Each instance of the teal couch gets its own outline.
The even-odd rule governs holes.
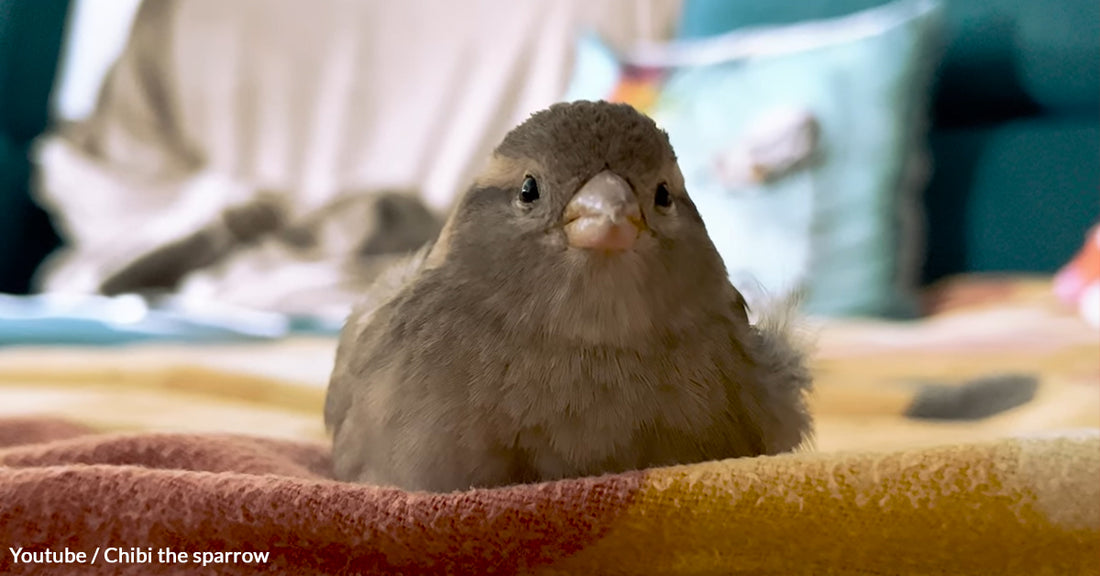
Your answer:
[[[28,191],[31,174],[28,156],[29,144],[47,127],[50,95],[54,81],[70,0],[0,0],[0,292],[21,293],[28,289],[30,276],[39,263],[57,244],[57,239],[46,215],[31,201]]]
[[[1086,229],[1100,217],[1100,4],[1093,0],[945,0],[945,44],[933,99],[930,144],[935,169],[924,200],[926,222],[924,281],[958,273],[994,271],[1052,273],[1080,248]],[[710,36],[741,27],[840,16],[882,4],[885,0],[685,0],[680,36],[687,38]]]

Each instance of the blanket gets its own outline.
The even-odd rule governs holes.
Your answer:
[[[809,453],[723,461],[540,484],[442,494],[417,493],[331,481],[325,448],[312,443],[223,434],[144,433],[90,435],[71,422],[24,418],[0,421],[0,539],[4,545],[0,568],[5,573],[140,574],[684,574],[1097,574],[1100,560],[1100,434],[1002,439],[997,441],[883,453]]]

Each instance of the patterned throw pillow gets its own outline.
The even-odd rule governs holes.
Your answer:
[[[917,311],[915,292],[921,257],[918,195],[926,179],[924,144],[927,95],[939,51],[940,4],[934,0],[902,0],[840,18],[734,31],[721,36],[640,47],[626,55],[616,54],[591,35],[581,40],[567,100],[604,99],[629,103],[653,117],[670,135],[690,190],[735,283],[751,303],[802,292],[805,312],[835,316],[909,316]]]

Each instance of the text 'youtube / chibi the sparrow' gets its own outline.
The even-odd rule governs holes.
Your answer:
[[[460,199],[436,241],[381,277],[343,329],[326,401],[325,422],[333,434],[333,468],[337,479],[439,492],[605,474],[650,467],[790,452],[811,438],[812,424],[806,403],[812,380],[802,352],[790,342],[782,325],[751,324],[743,298],[733,286],[687,190],[668,137],[652,120],[626,105],[597,102],[557,104],[533,115],[503,138],[483,173]]]

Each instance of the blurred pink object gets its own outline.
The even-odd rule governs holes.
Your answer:
[[[1077,308],[1079,312],[1093,327],[1100,328],[1100,225],[1096,225],[1089,232],[1085,244],[1072,260],[1056,274],[1053,284],[1054,293],[1066,303]]]

